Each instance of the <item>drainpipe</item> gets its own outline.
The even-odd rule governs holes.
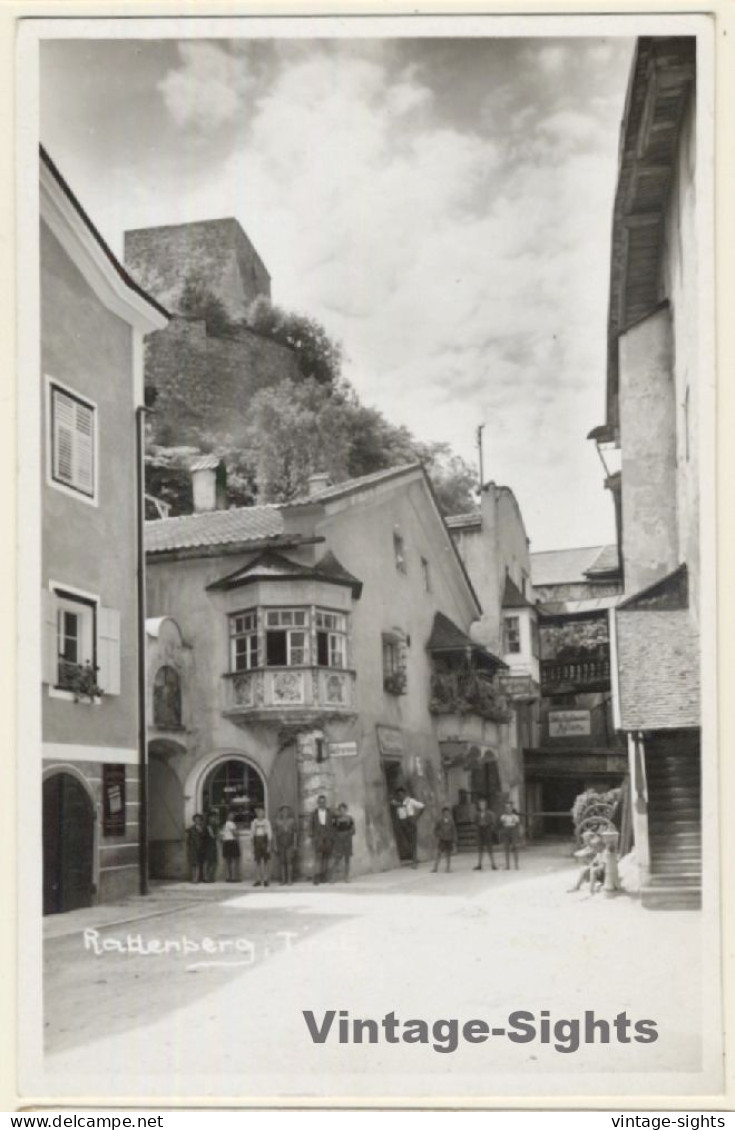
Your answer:
[[[149,894],[148,877],[148,812],[146,688],[145,623],[146,618],[144,522],[145,518],[144,451],[145,406],[138,406],[136,410],[136,429],[137,541],[138,669],[138,711],[139,795],[139,880],[141,896]]]

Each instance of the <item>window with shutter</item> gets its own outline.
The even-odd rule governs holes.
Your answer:
[[[52,481],[92,499],[95,493],[96,408],[69,391],[51,382],[50,387],[50,407],[51,419],[50,438],[52,447],[50,463]]]

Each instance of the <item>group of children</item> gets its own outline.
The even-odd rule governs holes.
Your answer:
[[[216,809],[206,815],[196,814],[187,833],[187,840],[192,882],[214,882],[219,860],[218,847],[221,842],[227,882],[240,882],[241,849],[234,811],[229,810],[221,827]],[[334,811],[328,807],[326,796],[320,795],[310,821],[310,832],[314,858],[313,883],[317,884],[333,881],[341,875],[345,882],[349,882],[355,823],[345,803],[340,803]],[[267,818],[264,807],[258,804],[250,826],[251,840],[256,876],[253,886],[270,886],[272,856],[276,856],[280,885],[290,885],[294,882],[298,840],[298,822],[290,806],[282,804],[273,823]],[[478,860],[474,870],[483,870],[483,860],[486,854],[493,870],[497,870],[493,849],[497,833],[504,849],[506,870],[511,868],[511,859],[518,870],[518,842],[520,830],[520,816],[509,801],[499,819],[483,798],[478,801],[473,823],[476,829]],[[434,829],[436,841],[436,859],[432,870],[436,873],[443,858],[447,872],[451,870],[451,857],[457,849],[457,829],[450,807],[444,807]],[[402,788],[394,801],[399,825],[402,812],[407,812],[404,821],[413,832],[411,859],[416,864],[415,823],[425,805],[407,797]]]
[[[196,814],[187,833],[187,842],[191,879],[194,883],[215,881],[219,858],[218,846],[221,842],[227,882],[240,882],[241,848],[234,811],[229,810],[221,827],[216,810],[212,809],[206,816]],[[277,859],[280,885],[290,885],[294,882],[298,840],[298,822],[290,806],[282,804],[273,823],[267,818],[263,805],[257,805],[250,827],[252,849],[256,875],[254,886],[269,887],[272,855]],[[346,804],[342,803],[334,812],[327,808],[325,796],[319,796],[312,818],[311,831],[315,857],[314,883],[328,881],[341,869],[344,880],[348,882],[355,824]]]
[[[516,870],[519,866],[518,857],[518,843],[520,831],[520,817],[511,802],[507,802],[503,812],[498,820],[494,811],[490,808],[486,799],[480,798],[477,803],[477,807],[474,819],[477,840],[478,860],[474,870],[483,870],[483,859],[486,852],[492,869],[497,870],[493,849],[496,832],[504,849],[506,869],[510,869],[511,856]],[[451,857],[457,847],[457,830],[450,807],[444,806],[440,819],[435,823],[436,857],[432,872],[438,872],[440,861],[444,859],[446,872],[451,871]]]

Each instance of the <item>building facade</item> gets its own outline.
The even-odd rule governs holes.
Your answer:
[[[530,830],[534,836],[569,836],[572,831],[571,808],[577,796],[589,790],[604,794],[612,789],[627,788],[627,754],[624,740],[615,730],[613,715],[609,619],[616,604],[622,597],[616,546],[601,546],[531,554],[532,587],[538,599],[540,650],[540,698],[538,743],[525,750],[524,760],[526,803]]]
[[[605,460],[615,460],[606,483],[616,501],[624,595],[611,620],[615,725],[627,736],[635,837],[644,904],[698,906],[701,894],[700,646],[698,382],[708,379],[698,368],[699,276],[696,217],[696,46],[693,38],[640,38],[634,56],[621,132],[619,171],[614,210],[608,338],[607,411],[605,423],[591,434]]]
[[[42,571],[43,907],[48,914],[113,899],[138,888],[140,861],[139,784],[140,763],[137,565],[137,501],[140,491],[136,412],[143,404],[142,340],[145,334],[166,324],[167,313],[130,280],[111,254],[47,154],[42,149],[40,163],[40,313],[42,404]]]
[[[472,638],[502,659],[505,669],[498,678],[510,707],[507,760],[514,773],[511,792],[514,803],[523,806],[523,750],[537,744],[539,716],[539,650],[538,619],[532,587],[530,545],[518,502],[510,488],[490,482],[482,487],[479,507],[476,511],[447,518],[447,525],[482,603],[482,617],[472,628]]]
[[[466,757],[472,746],[475,768],[493,764],[491,801],[500,804],[518,777],[508,758],[509,715],[495,678],[504,664],[469,635],[482,609],[447,530],[423,470],[415,463],[330,487],[323,476],[313,476],[308,497],[286,505],[213,510],[148,523],[149,690],[152,725],[149,736],[151,805],[173,817],[152,816],[151,857],[161,878],[187,875],[184,831],[197,811],[235,811],[248,875],[250,823],[256,803],[262,803],[271,817],[286,803],[299,815],[302,875],[312,872],[308,822],[321,792],[332,806],[347,802],[356,822],[353,865],[357,873],[390,868],[399,858],[390,799],[400,784],[427,806],[418,824],[420,854],[433,851],[433,825],[442,803],[454,801],[452,773],[458,746]],[[200,489],[194,495],[211,503],[217,491]],[[216,476],[218,468],[197,466],[195,474]]]

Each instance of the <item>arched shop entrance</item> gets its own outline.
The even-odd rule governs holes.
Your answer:
[[[94,891],[94,830],[95,812],[93,802],[84,784],[74,774],[59,770],[46,777],[43,782],[43,914],[60,913],[91,905]]]
[[[199,805],[199,811],[206,812],[214,808],[223,822],[228,811],[233,811],[235,821],[241,830],[248,829],[255,815],[255,807],[262,806],[267,810],[267,791],[265,781],[259,770],[249,761],[241,756],[229,756],[216,762],[202,778]]]

